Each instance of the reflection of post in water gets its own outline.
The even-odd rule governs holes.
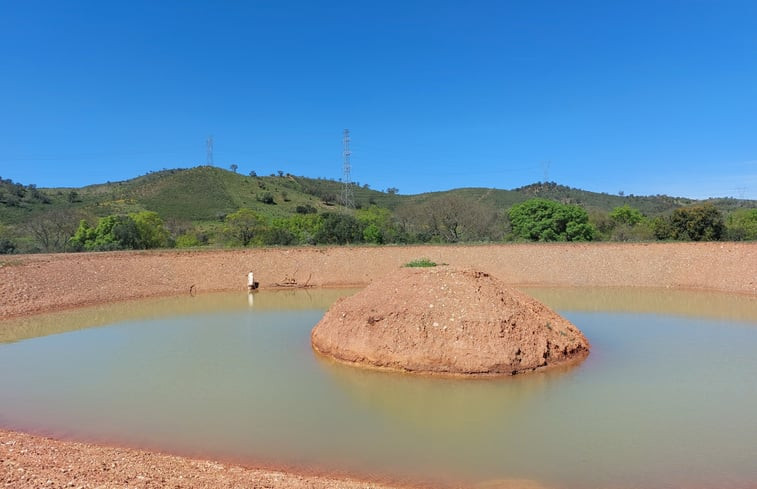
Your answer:
[[[251,290],[248,293],[248,304],[249,308],[253,308],[254,306],[254,295]]]
[[[453,434],[460,437],[473,439],[497,426],[504,428],[509,422],[517,423],[518,414],[541,396],[549,387],[572,370],[570,366],[553,368],[546,371],[506,377],[464,379],[381,371],[346,365],[314,352],[320,365],[349,396],[362,405],[394,420],[409,424],[414,430],[434,434]]]

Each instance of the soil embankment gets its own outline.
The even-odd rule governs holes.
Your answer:
[[[589,350],[589,343],[580,331],[566,319],[535,299],[512,288],[485,272],[446,266],[429,268],[402,268],[387,276],[384,280],[374,282],[354,295],[340,299],[332,305],[312,331],[311,342],[315,350],[333,359],[356,366],[419,373],[464,377],[513,375],[545,369],[584,358]]]
[[[630,287],[652,287],[702,289],[745,294],[757,294],[757,243],[680,243],[624,244],[599,243],[595,244],[569,244],[458,246],[356,247],[232,250],[216,251],[167,251],[8,256],[0,261],[0,319],[33,313],[100,303],[157,296],[220,291],[245,290],[248,271],[253,270],[262,289],[293,280],[298,284],[329,287],[357,285],[362,286],[381,279],[408,261],[422,257],[455,266],[483,270],[511,285]]]

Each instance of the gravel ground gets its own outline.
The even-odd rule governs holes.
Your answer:
[[[269,288],[292,279],[299,285],[326,286],[366,285],[387,275],[408,261],[422,257],[459,267],[470,267],[490,273],[510,285],[666,287],[714,290],[746,294],[757,294],[757,243],[676,243],[630,244],[597,243],[593,244],[547,244],[463,246],[351,247],[229,250],[219,251],[164,251],[10,256],[0,259],[0,319],[33,313],[121,300],[196,292],[245,290],[248,271],[253,271],[262,288]]]
[[[0,319],[122,300],[213,291],[245,290],[248,271],[253,270],[262,288],[272,288],[278,284],[320,286],[364,285],[379,280],[408,261],[422,257],[460,267],[471,267],[488,272],[511,285],[634,287],[656,287],[712,290],[757,295],[757,243],[579,244],[308,248],[211,251],[170,251],[8,256],[0,258]],[[62,441],[0,430],[0,481],[5,487],[20,488],[159,488],[234,488],[238,487],[283,488],[363,488],[400,487],[350,479],[252,469],[137,450]],[[495,481],[485,487],[532,489],[540,486],[531,481]]]

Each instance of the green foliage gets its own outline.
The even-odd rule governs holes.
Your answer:
[[[297,214],[287,218],[274,221],[274,226],[278,226],[284,228],[294,235],[298,244],[316,244],[315,237],[320,231],[323,225],[322,217],[314,214],[302,215]]]
[[[176,248],[193,248],[198,247],[203,244],[195,233],[186,233],[181,235],[176,238]]]
[[[409,262],[404,265],[404,267],[436,267],[437,263],[432,261],[427,258],[421,258]]]
[[[737,241],[750,240],[757,240],[757,209],[740,209],[730,214],[726,221],[726,235],[728,239]]]
[[[118,233],[100,236],[85,242],[98,249],[141,248],[172,245],[175,237],[177,246],[240,245],[248,238],[247,245],[274,244],[398,243],[500,241],[506,233],[513,239],[601,239],[627,241],[654,239],[696,239],[673,231],[672,212],[696,201],[660,195],[647,197],[611,195],[580,190],[547,182],[510,190],[487,188],[466,188],[416,195],[400,195],[395,187],[388,189],[389,193],[372,190],[366,185],[354,188],[357,211],[343,209],[337,205],[342,183],[332,179],[299,177],[286,173],[271,177],[248,176],[216,167],[201,166],[196,168],[166,170],[150,173],[131,180],[79,188],[41,189],[0,179],[0,225],[6,225],[5,249],[16,252],[67,251],[74,242],[81,249],[85,249],[80,239],[71,240],[82,218],[87,219],[94,231],[100,217],[129,215],[137,226],[136,240],[130,240],[130,223],[121,221],[115,228]],[[508,210],[533,198],[581,206],[591,213],[588,223],[565,227],[565,233],[549,226],[536,231],[537,237],[524,238],[509,229]],[[757,202],[724,198],[707,201],[728,216],[721,239],[755,239],[751,210]],[[243,208],[250,209],[260,217],[252,236],[234,235],[225,217]],[[333,218],[324,218],[317,213],[330,208],[331,212],[354,216],[358,225]],[[139,214],[147,211],[157,213],[140,221]],[[155,220],[158,216],[166,225],[161,228]]]
[[[609,232],[604,232],[601,228],[600,231],[614,241],[647,241],[655,239],[654,223],[645,217],[639,210],[632,207],[625,203],[624,205],[613,209],[609,214],[611,222],[611,228]]]
[[[667,239],[687,241],[719,240],[724,237],[725,226],[721,212],[710,204],[702,205],[676,209],[669,218],[660,217],[654,221],[654,234],[659,239]]]
[[[73,248],[77,251],[105,251],[129,249],[136,249],[139,240],[137,226],[129,216],[117,215],[110,215],[99,219],[96,227],[91,227],[85,220],[81,221],[78,229],[70,241]]]
[[[16,243],[10,238],[10,233],[5,226],[0,225],[0,254],[11,254],[15,252],[17,248]]]
[[[363,234],[362,238],[364,242],[375,244],[383,244],[391,242],[395,242],[398,235],[398,231],[394,225],[391,210],[374,206],[370,206],[369,208],[356,211],[356,217],[363,227]]]
[[[628,204],[622,205],[624,206],[614,208],[609,215],[612,220],[617,224],[624,224],[629,226],[633,226],[640,223],[644,218],[643,214],[638,210],[629,206]]]
[[[232,244],[244,246],[248,246],[256,235],[261,232],[264,226],[264,219],[257,213],[248,208],[243,208],[231,214],[227,215],[225,219],[227,235],[231,238]]]
[[[71,247],[76,251],[104,251],[164,247],[168,245],[168,234],[159,216],[153,212],[145,211],[129,215],[111,215],[99,218],[97,224],[94,228],[85,220],[81,220],[78,228],[69,241]]]
[[[169,235],[160,216],[156,212],[148,211],[142,211],[129,215],[137,227],[138,240],[136,248],[141,249],[163,248],[169,246]]]
[[[322,225],[314,238],[316,243],[329,244],[341,244],[358,243],[362,241],[363,237],[363,230],[364,226],[354,217],[348,214],[336,213],[324,213],[322,216]]]
[[[274,205],[275,203],[274,197],[272,193],[270,192],[264,192],[263,194],[258,197],[258,201],[265,204],[270,205]]]
[[[536,198],[514,206],[510,210],[508,214],[513,234],[517,237],[531,241],[588,241],[593,240],[597,230],[588,222],[589,218],[587,212],[579,206],[562,204],[544,199]]]
[[[263,244],[270,246],[279,245],[286,246],[296,244],[298,243],[297,236],[291,231],[283,227],[273,227],[268,229],[263,233],[262,240]]]

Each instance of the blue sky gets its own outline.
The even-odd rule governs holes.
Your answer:
[[[279,170],[314,177],[342,177],[342,130],[349,127],[352,137],[352,178],[377,189],[396,187],[404,194],[464,187],[512,188],[546,179],[589,190],[642,195],[662,193],[689,197],[730,196],[757,199],[757,2],[720,0],[658,1],[312,1],[0,1],[0,176],[40,187],[75,186],[128,179],[158,169],[196,166],[206,162],[206,138],[213,135],[215,166],[269,174]]]

